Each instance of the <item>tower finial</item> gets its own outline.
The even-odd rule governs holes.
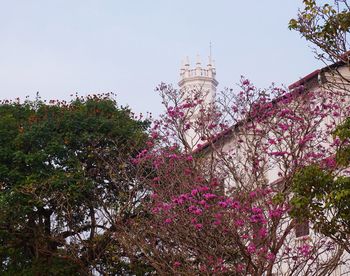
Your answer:
[[[210,49],[209,54],[211,60],[212,57],[212,43],[210,40],[209,47],[209,51]]]
[[[185,64],[184,65],[185,67],[189,67],[190,65],[189,57],[187,55],[185,59]]]
[[[212,43],[210,40],[209,47],[209,52],[208,63],[208,67],[211,67],[213,65],[212,56]]]
[[[201,61],[200,56],[201,55],[197,54],[196,63],[197,66],[200,66],[201,65]]]

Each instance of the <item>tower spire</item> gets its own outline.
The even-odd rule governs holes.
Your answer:
[[[212,43],[210,40],[209,47],[209,52],[208,63],[207,67],[208,65],[208,68],[212,68],[213,64],[212,55]]]
[[[212,43],[210,40],[209,47],[209,57],[211,61],[212,55]]]
[[[201,64],[201,59],[199,54],[197,54],[196,59],[196,66],[198,67],[199,66],[200,68]]]

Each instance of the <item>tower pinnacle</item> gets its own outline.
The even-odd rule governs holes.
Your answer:
[[[190,65],[189,59],[187,56],[181,67],[180,74],[180,80],[178,84],[181,89],[191,90],[196,89],[198,93],[198,91],[203,89],[203,94],[207,94],[211,95],[211,98],[215,97],[216,89],[218,83],[216,79],[216,72],[214,62],[210,54],[209,58],[208,63],[206,67],[202,67],[201,59],[199,55],[197,55],[196,64],[195,68],[191,68]]]
[[[185,101],[194,101],[194,99],[202,99],[202,107],[206,108],[210,106],[214,101],[216,93],[216,90],[218,83],[216,79],[216,72],[211,55],[210,54],[207,66],[202,66],[201,60],[199,55],[197,55],[195,68],[190,68],[190,64],[188,56],[182,65],[180,72],[180,80],[178,83],[181,92],[183,92]],[[189,147],[193,149],[197,145],[200,140],[199,135],[195,132],[193,128],[187,130],[186,136],[186,140]],[[196,108],[192,109],[191,118],[192,122],[197,119],[201,112],[201,108]]]

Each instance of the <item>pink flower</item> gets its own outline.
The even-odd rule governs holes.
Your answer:
[[[182,198],[176,198],[171,201],[176,204],[181,205],[183,204],[185,200]]]
[[[200,205],[206,205],[206,201],[204,200],[202,200],[198,202]]]
[[[165,203],[162,204],[162,208],[164,211],[168,211],[172,208],[171,204]]]
[[[175,261],[173,264],[174,267],[176,268],[180,266],[182,264],[178,261]]]
[[[170,218],[166,218],[168,219],[165,219],[164,223],[167,224],[168,224],[172,223],[172,219]]]
[[[194,104],[188,102],[184,104],[183,103],[182,108],[186,109],[184,108],[190,108],[194,106]]]
[[[323,162],[326,167],[326,168],[331,169],[332,169],[336,168],[336,160],[334,158],[330,157],[326,158],[323,161]]]
[[[239,202],[236,201],[232,203],[232,208],[237,209],[241,208],[240,207],[240,206]]]
[[[261,214],[262,213],[262,209],[258,207],[253,207],[252,210],[253,213],[257,214]]]
[[[339,146],[341,142],[342,141],[338,138],[340,137],[336,137],[334,140],[333,144],[337,146]]]
[[[199,230],[203,228],[203,224],[199,223],[197,223],[196,225],[195,223],[195,227],[198,231]]]
[[[252,243],[250,243],[247,248],[248,253],[251,254],[255,253],[256,249],[255,245]]]
[[[285,151],[275,151],[277,152],[273,152],[269,153],[273,156],[277,156],[275,157],[281,156],[283,156],[289,153]]]
[[[187,168],[185,168],[184,171],[185,175],[191,175],[192,171],[191,169]]]
[[[256,196],[256,192],[254,191],[253,191],[249,193],[249,195],[252,199],[253,198]]]
[[[178,159],[178,158],[177,154],[170,154],[169,157],[171,159]]]
[[[196,215],[200,215],[202,214],[202,210],[201,209],[197,207],[192,205],[192,207],[191,205],[188,209],[189,212],[194,214]]]
[[[244,79],[242,83],[244,85],[249,85],[250,83],[250,81],[246,79]]]
[[[272,261],[275,260],[275,255],[272,253],[268,253],[266,257],[267,259]]]
[[[306,257],[311,253],[311,247],[307,244],[305,244],[299,247],[298,248],[299,253],[303,256]]]
[[[312,134],[308,134],[310,135],[307,135],[297,143],[301,146],[302,146],[304,145],[312,139],[314,135]]]
[[[199,143],[198,145],[197,143],[197,148],[200,149],[204,146],[203,145]]]
[[[204,194],[203,197],[207,200],[213,199],[217,197],[215,194],[207,193],[208,194]]]
[[[279,128],[283,131],[287,131],[289,127],[287,124],[280,123],[279,125],[278,123]]]
[[[265,238],[267,235],[267,229],[263,227],[263,229],[262,227],[259,231],[259,235],[261,238]]]
[[[209,187],[205,186],[203,186],[197,189],[201,192],[206,192],[210,190]]]
[[[211,183],[209,184],[213,187],[216,187],[220,185],[219,181],[217,179],[213,179]]]
[[[154,145],[153,142],[149,141],[147,141],[146,144],[148,147],[152,147]]]
[[[269,217],[272,218],[279,218],[281,217],[283,213],[283,209],[281,208],[275,208],[277,209],[269,210]]]
[[[191,191],[191,195],[194,196],[199,192],[198,189],[194,189]]]
[[[209,124],[208,127],[208,129],[212,129],[216,127],[218,125],[214,124]]]
[[[242,272],[244,268],[245,267],[241,264],[238,264],[236,267],[236,271],[238,272]]]
[[[250,217],[250,221],[253,223],[260,223],[265,224],[266,222],[266,221],[263,215],[261,214],[255,214]]]
[[[152,132],[151,137],[154,139],[158,138],[158,134],[156,132]]]
[[[284,115],[288,114],[292,113],[292,111],[288,109],[284,109],[280,111],[280,115],[282,116],[286,116]]]
[[[217,203],[219,204],[218,205],[223,208],[227,208],[228,204],[227,202],[221,201]]]
[[[178,197],[185,201],[189,199],[191,197],[187,194],[182,194]]]

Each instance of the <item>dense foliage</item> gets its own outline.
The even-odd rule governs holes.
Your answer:
[[[14,102],[3,102],[0,107],[0,275],[84,275],[96,271],[114,274],[127,273],[138,260],[125,262],[125,250],[112,240],[117,231],[116,222],[121,221],[137,212],[137,198],[142,194],[142,187],[132,178],[136,171],[129,161],[143,146],[147,137],[145,133],[148,122],[133,119],[129,109],[117,107],[115,101],[106,94],[84,98],[77,98],[69,103],[51,101],[49,105],[39,100],[33,102],[27,101],[23,104]]]

